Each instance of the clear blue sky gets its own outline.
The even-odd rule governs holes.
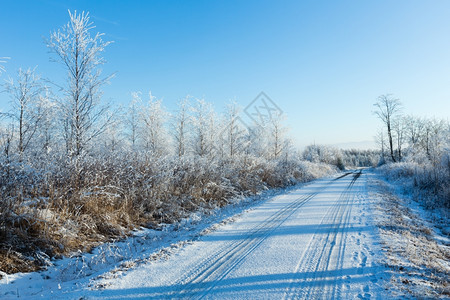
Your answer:
[[[261,91],[266,92],[287,115],[291,134],[296,140],[297,145],[305,145],[313,142],[331,144],[357,141],[372,140],[380,124],[371,113],[373,103],[380,94],[391,93],[402,100],[406,113],[448,119],[450,110],[450,1],[209,1],[39,1],[1,0],[0,5],[0,56],[10,57],[0,81],[14,75],[17,69],[38,66],[38,73],[60,83],[63,75],[61,66],[52,62],[42,39],[69,21],[67,10],[89,11],[97,31],[105,33],[105,39],[115,41],[104,54],[108,62],[103,68],[105,73],[117,72],[117,76],[104,89],[104,99],[125,104],[131,99],[130,92],[151,90],[156,97],[163,97],[166,108],[173,109],[176,101],[188,94],[214,103],[219,111],[232,98],[245,107]],[[8,99],[5,94],[0,93],[0,108],[6,110]]]

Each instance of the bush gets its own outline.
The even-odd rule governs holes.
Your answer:
[[[412,161],[408,162],[392,163],[386,164],[378,168],[387,178],[395,180],[403,180],[406,189],[412,191],[414,198],[419,202],[425,205],[425,207],[433,209],[438,208],[450,209],[450,168],[444,159],[444,163],[434,166],[429,162],[422,164],[417,163]]]

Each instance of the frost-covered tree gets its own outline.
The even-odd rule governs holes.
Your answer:
[[[124,134],[123,136],[124,129],[123,131],[124,122],[120,121],[123,119],[121,114],[116,111],[109,111],[103,116],[110,121],[105,130],[102,133],[100,137],[103,145],[103,150],[110,153],[116,152],[123,150],[123,146]]]
[[[191,140],[192,150],[194,155],[202,157],[211,156],[214,154],[215,148],[215,137],[216,133],[215,122],[216,116],[214,111],[210,103],[208,103],[203,100],[196,100],[196,103],[191,108],[192,113],[191,118],[191,125],[192,131]]]
[[[267,157],[268,133],[267,135],[266,128],[259,124],[255,122],[248,128],[248,132],[247,141],[245,149],[245,153],[249,155],[253,155],[257,157]]]
[[[46,41],[47,45],[51,52],[55,54],[56,60],[63,65],[67,72],[67,79],[62,88],[63,93],[62,110],[65,115],[65,134],[67,149],[72,156],[79,156],[88,143],[106,129],[108,122],[104,122],[103,115],[108,109],[100,106],[101,86],[108,82],[111,76],[102,77],[100,66],[105,63],[102,53],[111,42],[103,41],[101,32],[91,35],[91,31],[95,28],[90,20],[88,13],[69,12],[69,22],[60,29],[51,34],[50,39]]]
[[[1,154],[5,156],[8,161],[12,150],[12,144],[14,137],[14,128],[12,124],[8,125],[10,126],[0,127],[0,146]]]
[[[434,167],[439,164],[443,155],[446,150],[446,146],[448,146],[448,140],[449,138],[448,133],[449,123],[443,120],[436,120],[432,119],[427,122],[426,130],[427,134],[426,140],[427,144],[426,145],[426,149],[428,156]]]
[[[175,151],[178,157],[182,157],[186,154],[187,150],[189,135],[188,137],[188,132],[190,123],[189,108],[189,97],[182,99],[178,104],[178,109],[173,117],[171,125],[172,134],[174,141]]]
[[[152,153],[157,156],[160,156],[168,153],[168,138],[167,133],[165,127],[165,122],[168,117],[167,111],[163,108],[161,99],[158,99],[149,92],[149,99],[146,105],[142,107],[140,115],[141,120],[143,125],[141,134],[146,150]]]
[[[380,158],[378,164],[378,165],[382,165],[385,164],[386,160],[386,143],[385,139],[384,130],[382,129],[380,129],[375,137],[375,141],[379,146],[381,151],[380,152]]]
[[[269,157],[276,158],[280,157],[285,149],[286,144],[287,146],[286,135],[287,129],[282,123],[285,118],[284,114],[274,114],[270,119],[267,129],[269,133]]]
[[[377,108],[373,113],[382,121],[386,128],[389,145],[389,149],[391,158],[395,163],[396,159],[394,153],[393,130],[393,123],[396,117],[398,117],[401,111],[402,107],[400,100],[392,97],[393,96],[388,94],[386,95],[382,95],[378,97],[377,102],[373,105]]]
[[[132,98],[133,98],[128,107],[127,113],[124,126],[125,126],[125,134],[130,144],[132,151],[136,151],[137,149],[139,132],[139,128],[140,110],[142,106],[142,102],[140,98],[140,94],[136,92],[132,92]]]
[[[419,144],[421,139],[423,136],[424,129],[425,123],[423,119],[409,115],[410,116],[407,116],[403,119],[405,123],[406,131],[406,136],[407,142],[410,146],[415,147]]]
[[[395,119],[392,125],[395,136],[397,149],[396,152],[398,161],[402,161],[402,150],[405,143],[406,125],[404,118],[399,118]]]
[[[7,57],[0,57],[0,76],[4,71],[5,73],[5,69],[4,65],[9,58]]]
[[[5,91],[10,95],[12,111],[7,114],[15,124],[17,131],[18,144],[17,148],[20,155],[26,150],[40,125],[40,122],[43,116],[40,110],[41,106],[37,105],[41,94],[45,88],[42,83],[39,75],[35,74],[35,69],[29,69],[25,70],[19,69],[16,80],[9,78],[4,85]]]
[[[444,132],[445,125],[444,121],[437,120],[433,119],[425,120],[422,140],[421,144],[427,155],[430,159],[433,155],[433,151],[434,151],[438,148],[437,145],[441,143],[437,142],[440,140],[440,133]]]
[[[348,150],[341,150],[340,152],[342,155],[342,162],[344,166],[349,167],[373,167],[377,165],[383,163],[380,160],[380,151],[376,150],[369,150],[352,149]],[[342,169],[342,167],[339,168]],[[339,161],[339,156],[338,159]]]
[[[56,123],[58,112],[58,108],[56,103],[52,100],[48,90],[40,96],[37,105],[37,109],[40,113],[41,119],[37,131],[36,144],[33,149],[37,152],[42,152],[47,154],[55,150],[59,150],[59,141],[57,129],[58,124]]]
[[[227,105],[224,121],[224,125],[221,138],[224,140],[226,148],[225,151],[228,157],[232,158],[236,156],[241,154],[247,146],[248,140],[248,129],[244,127],[242,123],[239,118],[240,109],[236,102],[232,102]]]
[[[324,145],[314,145],[316,144],[307,146],[303,152],[303,159],[313,162],[318,162],[336,165],[338,162],[339,157],[342,157],[340,150],[336,149],[336,148]]]

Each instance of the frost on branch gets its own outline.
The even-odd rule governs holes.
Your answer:
[[[88,12],[79,14],[75,11],[73,15],[69,10],[70,21],[66,25],[51,34],[50,38],[47,42],[47,46],[56,56],[55,60],[63,65],[67,72],[66,82],[62,89],[63,95],[62,106],[66,124],[65,136],[67,152],[73,156],[79,156],[91,140],[105,130],[109,119],[102,118],[107,109],[100,106],[101,86],[108,82],[111,76],[101,77],[101,71],[99,67],[105,63],[102,53],[111,42],[102,40],[103,33],[90,34],[94,27],[90,21]]]
[[[4,72],[7,70],[5,69],[4,65],[9,58],[7,57],[0,57],[0,75]]]

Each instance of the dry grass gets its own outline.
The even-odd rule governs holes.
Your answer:
[[[29,272],[39,270],[40,266],[33,261],[25,257],[21,254],[17,252],[13,251],[4,250],[0,250],[0,270],[8,274],[20,272]]]
[[[450,283],[448,279],[450,276],[450,249],[449,245],[445,245],[433,238],[433,231],[422,222],[420,217],[415,214],[405,205],[404,201],[393,194],[387,187],[385,183],[378,181],[380,204],[379,208],[382,214],[379,224],[383,245],[383,249],[386,253],[386,264],[392,271],[391,283],[395,288],[408,297],[425,298],[437,298],[450,296]]]

